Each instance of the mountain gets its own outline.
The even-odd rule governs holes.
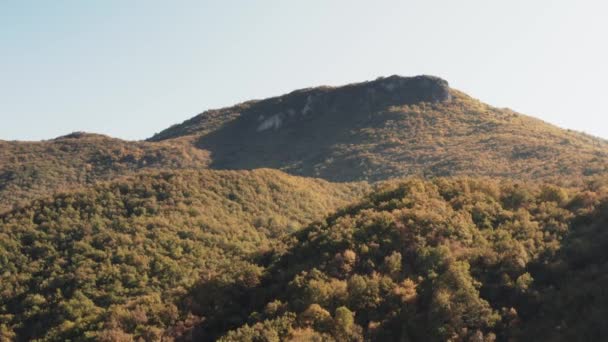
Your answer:
[[[279,169],[292,174],[322,178],[333,181],[369,180],[375,181],[412,175],[429,176],[478,175],[534,179],[547,179],[563,177],[574,179],[604,172],[608,161],[608,146],[607,141],[560,128],[510,110],[491,107],[449,87],[447,81],[429,76],[409,77],[393,76],[373,81],[337,87],[322,87],[299,90],[282,96],[244,103],[234,107],[208,111],[153,136],[150,141],[178,141],[208,151],[211,159],[210,167],[220,169],[253,169],[262,167]]]
[[[390,77],[344,86],[301,89],[285,95],[206,112],[154,135],[148,141],[126,141],[92,133],[74,133],[47,141],[34,142],[0,141],[0,341],[478,341],[596,341],[606,336],[608,249],[608,144],[604,140],[560,128],[510,110],[490,107],[449,86],[446,81],[433,76]]]
[[[205,168],[209,162],[207,152],[184,144],[176,144],[172,142],[153,143],[147,142],[131,142],[96,134],[77,132],[51,140],[38,142],[18,142],[0,141],[0,212],[16,207],[38,197],[50,195],[55,192],[93,184],[98,181],[110,180],[139,170],[201,168]]]
[[[608,163],[608,145],[606,141],[580,133],[564,130],[530,117],[505,109],[493,108],[449,87],[447,81],[431,76],[404,77],[393,76],[372,81],[337,87],[321,87],[298,90],[283,96],[257,101],[250,101],[233,107],[208,111],[155,135],[147,141],[127,141],[90,133],[75,133],[51,140],[38,142],[16,142],[0,141],[0,213],[39,197],[47,196],[57,191],[81,187],[148,169],[241,169],[274,168],[296,175],[320,178],[332,181],[376,181],[413,175],[426,177],[459,175],[503,177],[575,182],[592,175],[605,173]]]
[[[238,280],[240,276],[255,279],[262,269],[251,261],[258,252],[271,249],[275,239],[299,228],[360,197],[369,188],[364,184],[332,184],[325,181],[295,177],[273,170],[239,171],[217,171],[205,170],[141,173],[113,182],[100,184],[81,191],[57,194],[50,198],[36,200],[25,206],[0,216],[0,339],[59,341],[72,340],[121,340],[116,336],[133,334],[145,340],[155,340],[164,334],[170,334],[181,324],[195,318],[185,307],[184,298],[194,284],[207,277],[223,277],[228,281]]]

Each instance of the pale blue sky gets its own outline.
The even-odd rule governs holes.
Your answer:
[[[54,1],[1,0],[0,8],[0,139],[38,140],[51,138],[74,131],[90,131],[127,139],[142,139],[207,109],[227,106],[250,99],[278,95],[299,88],[324,84],[336,85],[396,74],[406,75],[433,74],[447,79],[452,86],[495,106],[508,107],[562,126],[608,138],[606,83],[608,79],[608,6],[605,1],[515,0],[336,1],[320,0],[292,1],[109,1]]]

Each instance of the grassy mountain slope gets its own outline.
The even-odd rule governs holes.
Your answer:
[[[411,78],[392,76],[374,81],[334,88],[324,87],[300,90],[280,97],[248,102],[235,107],[206,112],[154,136],[153,141],[178,141],[192,144],[211,153],[211,167],[221,169],[250,169],[264,167],[276,168],[293,174],[318,177],[334,181],[368,180],[373,181],[412,175],[431,176],[478,175],[538,179],[566,177],[573,179],[604,172],[608,163],[608,145],[606,141],[583,134],[561,129],[536,119],[505,109],[494,108],[448,87],[446,81],[426,76]]]
[[[215,171],[207,170],[139,174],[116,182],[100,184],[86,190],[60,194],[48,199],[36,200],[30,204],[0,216],[0,341],[11,337],[20,340],[127,340],[132,337],[155,340],[164,335],[179,335],[181,330],[197,321],[183,301],[191,286],[206,277],[223,277],[254,281],[262,269],[249,262],[256,253],[270,248],[272,239],[321,217],[360,196],[368,187],[363,184],[332,184],[325,181],[299,178],[271,170],[243,171]]]
[[[582,190],[482,180],[454,178],[429,181],[411,180],[387,184],[361,202],[328,217],[324,223],[315,224],[296,233],[287,251],[279,251],[270,263],[259,285],[240,295],[241,301],[214,312],[213,319],[203,322],[201,329],[210,338],[226,329],[226,317],[240,316],[242,326],[224,335],[223,341],[287,340],[388,341],[509,341],[513,340],[572,341],[600,340],[608,332],[602,322],[607,312],[605,288],[608,284],[604,251],[608,244],[605,231],[608,202],[606,188],[594,185]],[[197,296],[199,303],[212,303],[219,295],[209,298],[203,283]]]
[[[129,142],[100,135],[83,133],[74,133],[54,140],[38,142],[16,142],[0,141],[0,212],[16,207],[38,197],[47,196],[56,191],[66,190],[85,185],[89,185],[101,180],[109,180],[141,169],[176,169],[205,167],[208,162],[208,153],[184,144],[165,143]]]

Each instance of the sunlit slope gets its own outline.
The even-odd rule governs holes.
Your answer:
[[[75,133],[52,140],[37,142],[16,142],[0,141],[0,212],[16,207],[38,197],[49,196],[54,192],[69,190],[82,186],[91,185],[98,181],[109,180],[144,169],[167,169],[204,168],[208,163],[208,153],[184,144],[166,143],[131,142],[100,135],[83,133]]]
[[[271,247],[272,240],[324,216],[332,210],[360,197],[368,187],[363,184],[332,184],[325,181],[295,177],[274,170],[240,171],[215,171],[207,170],[141,174],[118,181],[95,186],[86,190],[56,195],[49,199],[37,200],[26,206],[0,216],[0,330],[5,336],[15,336],[20,340],[110,339],[114,341],[117,327],[148,340],[156,335],[171,334],[168,329],[189,320],[190,310],[184,307],[183,298],[202,277],[222,275],[228,277],[236,271],[255,276],[261,269],[249,262],[258,253]]]

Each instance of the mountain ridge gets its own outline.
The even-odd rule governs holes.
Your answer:
[[[235,106],[205,112],[155,135],[149,140],[180,141],[210,152],[210,167],[218,169],[253,169],[261,167],[277,168],[292,174],[323,178],[333,181],[381,180],[412,175],[433,176],[468,175],[537,178],[551,178],[550,168],[579,178],[603,172],[608,158],[608,143],[604,140],[581,133],[563,129],[543,121],[511,110],[492,107],[448,86],[447,81],[431,76],[406,77],[392,76],[371,81],[336,87],[307,88],[264,100],[249,101]],[[399,89],[400,81],[407,85]]]
[[[398,177],[416,176],[427,177],[460,175],[536,179],[558,182],[580,182],[588,177],[603,173],[608,169],[608,143],[602,139],[564,129],[508,109],[499,109],[483,103],[449,86],[448,81],[432,76],[405,77],[395,75],[374,80],[335,87],[326,86],[306,88],[266,99],[249,101],[230,107],[207,111],[157,134],[145,141],[126,141],[95,133],[75,132],[52,139],[36,142],[0,141],[0,211],[26,202],[36,196],[69,187],[80,187],[143,169],[243,169],[274,168],[294,175],[321,178],[332,181],[380,181]]]
[[[252,106],[259,105],[265,106],[282,102],[294,97],[305,97],[305,101],[299,100],[300,113],[305,114],[312,110],[310,101],[311,97],[336,93],[340,94],[346,92],[346,96],[354,96],[348,91],[352,91],[361,95],[373,95],[376,91],[393,93],[395,91],[401,95],[401,99],[392,99],[396,101],[412,103],[426,101],[434,102],[448,100],[450,96],[448,82],[436,76],[424,75],[409,77],[392,75],[387,77],[379,77],[372,81],[356,82],[338,86],[320,86],[301,88],[284,94],[263,99],[250,100],[231,106],[206,111],[180,123],[172,126],[150,137],[146,141],[157,141],[175,138],[180,129],[186,129],[189,133],[194,133],[188,125],[194,125],[198,128],[204,128],[199,125],[209,123],[208,117],[236,110],[246,110]],[[179,136],[183,135],[182,131]]]
[[[173,169],[206,168],[209,161],[207,152],[185,144],[176,144],[172,142],[161,142],[157,143],[128,141],[93,133],[75,132],[49,140],[34,142],[8,141],[0,141],[0,213],[42,195],[46,195],[64,189],[80,187],[93,184],[98,181],[109,180],[115,177],[130,174],[145,169]]]

